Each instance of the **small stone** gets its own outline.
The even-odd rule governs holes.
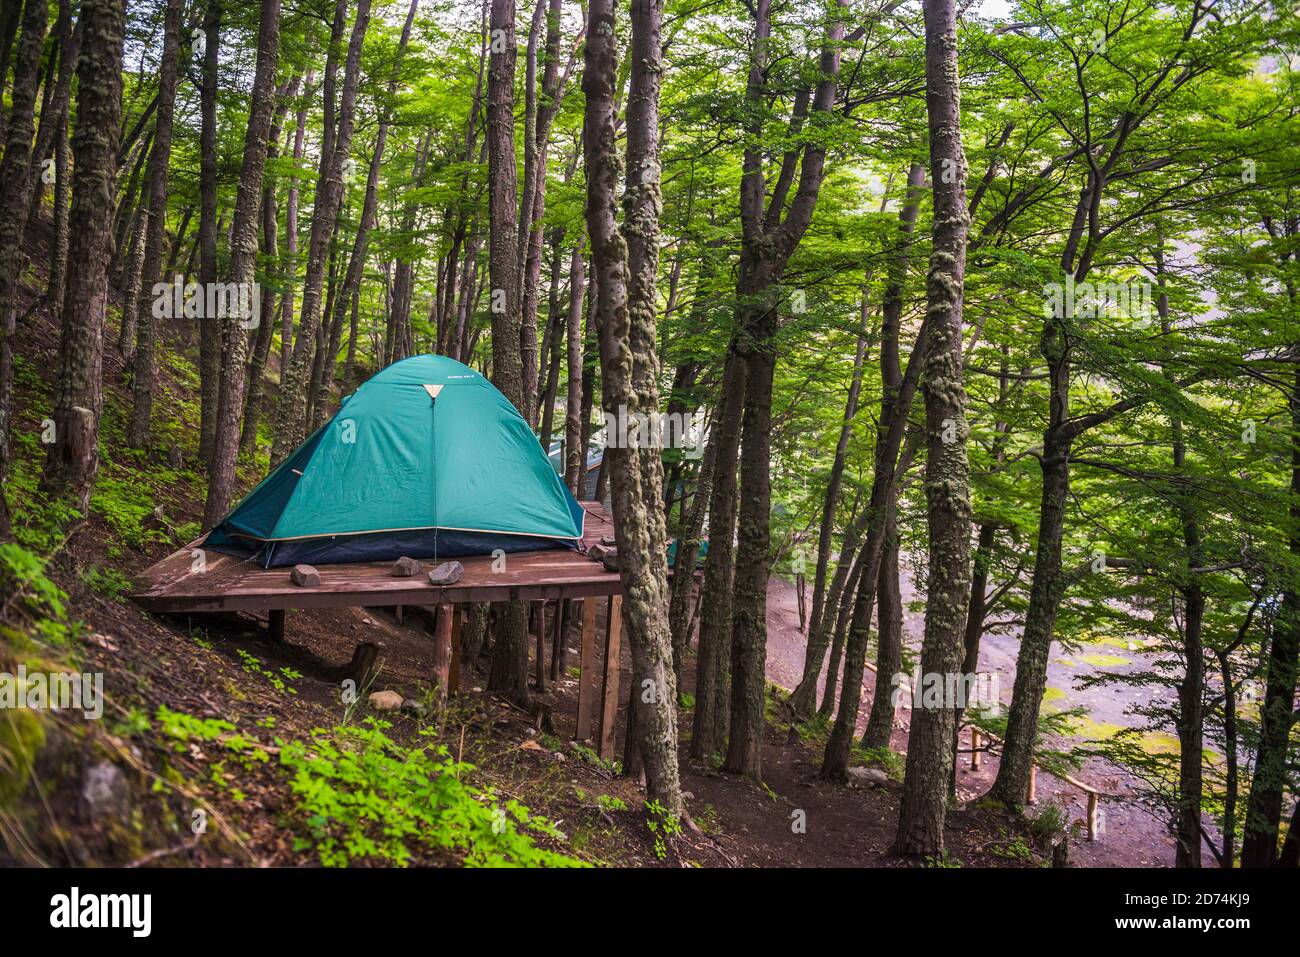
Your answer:
[[[422,568],[421,562],[415,559],[405,556],[398,558],[392,567],[391,574],[395,577],[413,577],[419,574]]]
[[[615,537],[605,536],[600,539],[600,544],[603,546],[615,547],[617,543]]]
[[[890,779],[884,771],[875,768],[857,767],[850,767],[847,772],[850,779],[850,784],[863,787],[876,787],[888,785]]]
[[[130,801],[128,785],[120,769],[110,762],[104,761],[86,767],[83,772],[80,797],[80,810],[87,821],[96,821],[108,816],[124,820],[128,817]]]
[[[567,760],[566,756],[560,752],[554,752],[555,760],[559,763],[565,763]]]
[[[87,636],[85,640],[89,643],[109,652],[115,652],[119,649],[113,639],[106,635],[101,633],[92,633]]]
[[[395,691],[385,690],[372,693],[369,697],[369,704],[376,711],[395,711],[400,709],[404,702],[403,697]]]
[[[290,578],[293,584],[302,587],[316,587],[320,585],[321,579],[318,570],[309,565],[299,564],[293,567]]]
[[[463,576],[464,568],[460,562],[453,561],[440,564],[429,573],[429,581],[435,586],[448,586],[453,585],[460,581]]]
[[[607,571],[619,571],[617,548],[608,547],[601,545],[596,545],[587,550],[587,557],[602,564]]]
[[[407,698],[402,701],[400,709],[402,713],[418,718],[423,718],[427,716],[428,712],[428,707],[422,702],[412,698]]]

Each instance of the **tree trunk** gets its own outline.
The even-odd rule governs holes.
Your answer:
[[[766,597],[770,536],[770,440],[772,384],[776,362],[774,339],[778,324],[776,296],[785,267],[810,224],[825,171],[826,147],[816,140],[802,147],[797,190],[787,209],[786,199],[800,150],[787,151],[764,214],[764,190],[761,104],[768,95],[768,42],[771,28],[769,0],[761,0],[753,7],[756,29],[745,101],[756,114],[751,129],[759,134],[745,149],[741,187],[742,247],[737,293],[742,344],[748,368],[743,417],[743,442],[734,601],[732,605],[732,714],[726,769],[760,779],[766,651]],[[836,9],[828,13],[818,64],[818,80],[812,104],[813,115],[826,117],[835,108],[846,0],[837,0]],[[801,127],[807,106],[807,94],[797,97],[790,123],[792,132]]]
[[[200,94],[201,129],[200,134],[200,205],[199,238],[200,258],[199,279],[205,288],[212,288],[217,281],[218,190],[217,173],[217,99],[220,33],[224,11],[223,0],[209,0],[202,28],[205,38]],[[222,340],[221,325],[215,321],[199,320],[200,355],[200,435],[199,456],[206,469],[210,467],[214,447],[221,371]]]
[[[696,673],[695,704],[690,755],[697,760],[703,760],[720,751],[727,738],[729,676],[731,651],[730,632],[734,542],[737,508],[736,474],[747,368],[746,360],[736,352],[733,344],[727,353],[720,396],[720,406],[711,430],[716,442],[713,483],[709,507],[709,548],[705,563]]]
[[[536,19],[530,32],[525,90],[528,99],[526,106],[525,181],[520,209],[518,242],[522,267],[521,322],[521,360],[524,388],[525,408],[535,411],[539,377],[539,355],[537,347],[537,315],[542,243],[542,225],[545,209],[547,154],[553,120],[561,104],[564,82],[570,70],[566,68],[562,77],[559,70],[561,0],[538,0],[536,17],[540,17],[545,3],[547,26],[543,50],[544,64],[539,100],[536,76],[536,35],[539,24]],[[530,424],[537,422],[535,414],[529,418]]]
[[[790,704],[795,720],[805,720],[811,712],[815,701],[816,681],[822,668],[825,651],[825,634],[815,635],[823,616],[829,566],[833,542],[835,519],[838,509],[840,492],[853,420],[856,415],[867,344],[869,310],[867,292],[863,289],[860,322],[856,345],[854,365],[839,436],[823,502],[810,620],[812,624],[809,631],[803,678],[790,697]],[[819,644],[814,644],[814,637],[819,638]],[[808,681],[810,671],[814,676]]]
[[[660,208],[658,105],[662,63],[659,0],[632,0],[631,81],[627,112],[627,179],[624,194],[626,218],[621,236],[614,217],[618,170],[615,123],[616,40],[614,0],[592,0],[582,86],[586,95],[584,125],[587,177],[586,220],[591,241],[593,269],[599,276],[594,313],[601,353],[603,399],[608,409],[624,407],[631,413],[654,414],[658,409],[656,334],[656,288]],[[671,820],[681,816],[683,809],[677,761],[676,690],[667,617],[666,529],[661,508],[662,468],[659,448],[630,448],[616,441],[607,445],[615,531],[623,593],[623,625],[631,650],[633,665],[632,698],[638,750],[646,768],[648,802],[655,802]]]
[[[877,622],[878,628],[875,688],[867,725],[862,740],[862,747],[869,750],[889,748],[892,735],[895,713],[893,677],[902,671],[902,629],[903,623],[899,568],[898,536],[895,509],[891,503],[877,588]]]
[[[888,279],[882,301],[882,327],[881,362],[883,387],[897,389],[902,379],[898,349],[903,300],[913,242],[913,235],[925,179],[924,167],[914,161],[909,168],[905,198],[899,215],[898,244],[888,266]],[[833,618],[818,597],[818,586],[815,580],[813,608],[803,674],[789,701],[797,719],[806,717],[813,705]],[[824,584],[825,572],[822,566],[823,549],[829,559],[829,540],[819,545],[817,578]],[[827,681],[825,701],[834,702],[834,671]],[[850,418],[846,404],[846,416],[841,435],[841,445],[851,430]],[[828,508],[823,517],[823,529],[827,528],[827,513],[833,519],[833,509]],[[855,375],[860,381],[859,364],[855,362]],[[867,318],[863,315],[863,331]]]
[[[69,129],[69,108],[66,101],[58,121],[54,144],[55,180],[53,217],[54,233],[52,260],[46,296],[57,305],[61,305],[67,264],[68,246],[69,196],[70,192],[69,174],[70,158]]]
[[[776,360],[773,343],[777,322],[774,302],[747,325],[756,344],[745,360],[748,370],[744,401],[738,519],[738,539],[734,575],[731,641],[731,710],[729,742],[724,769],[760,780],[766,681],[766,596],[770,542],[770,479],[772,386]]]
[[[1282,607],[1270,644],[1265,693],[1260,713],[1259,739],[1253,776],[1245,813],[1241,858],[1241,867],[1271,867],[1278,861],[1278,842],[1284,790],[1287,784],[1289,743],[1295,719],[1295,695],[1300,662],[1300,593],[1291,587],[1283,592]],[[1289,516],[1291,528],[1289,550],[1292,556],[1300,556],[1300,371],[1296,371],[1289,399],[1292,459]],[[1294,845],[1294,829],[1289,836],[1288,845]],[[1294,847],[1288,853],[1294,855]]]
[[[334,378],[335,364],[345,314],[360,287],[368,250],[369,230],[375,219],[378,201],[378,187],[391,119],[385,111],[379,122],[374,149],[369,167],[363,206],[343,282],[333,301],[333,315],[329,323],[330,333],[329,350],[324,358],[314,400],[313,428],[325,419],[329,390]],[[401,63],[408,45],[419,0],[411,0],[401,35],[394,65],[394,74],[387,86],[390,99],[396,91]]]
[[[0,162],[0,182],[4,187],[0,195],[0,480],[8,478],[10,455],[9,435],[14,383],[14,343],[17,327],[17,304],[19,279],[26,259],[22,238],[28,221],[30,180],[27,175],[38,85],[40,81],[40,62],[47,24],[48,5],[46,0],[26,0],[22,16],[22,31],[14,67],[14,84],[3,158]],[[7,537],[10,533],[7,506],[0,504],[0,537]]]
[[[546,338],[542,354],[548,357],[547,362],[546,386],[539,401],[541,408],[541,420],[539,436],[542,447],[549,455],[554,431],[555,402],[557,395],[564,333],[567,326],[566,316],[560,312],[559,304],[560,242],[564,238],[562,229],[557,237],[552,262]]]
[[[566,325],[567,363],[567,391],[565,433],[565,483],[576,498],[582,499],[586,465],[587,451],[583,444],[581,415],[582,401],[582,322],[585,269],[581,245],[575,245],[570,260],[570,297]]]
[[[944,689],[966,686],[959,671],[964,655],[964,628],[970,581],[970,481],[967,454],[966,395],[963,383],[962,309],[968,218],[965,192],[966,162],[960,138],[960,101],[955,0],[926,0],[923,6],[926,29],[927,106],[934,205],[933,247],[927,284],[927,312],[931,327],[922,387],[926,406],[927,452],[925,483],[929,537],[929,562],[925,628],[921,657],[922,682],[943,675]],[[913,711],[895,851],[910,856],[941,855],[956,732],[956,699],[931,707],[924,703]]]
[[[827,743],[821,774],[832,780],[845,780],[861,695],[861,688],[872,608],[874,604],[891,510],[900,468],[899,453],[910,409],[926,353],[931,314],[927,310],[906,368],[897,389],[886,386],[883,393],[874,454],[874,470],[871,493],[864,515],[867,533],[858,561],[862,570],[854,573],[859,582],[845,647],[845,660],[839,709]],[[882,358],[892,335],[889,331],[890,315],[885,313]],[[910,451],[902,457],[910,461]]]
[[[700,467],[689,513],[683,520],[677,539],[669,611],[669,624],[672,641],[675,674],[680,688],[683,662],[690,642],[697,556],[714,477],[717,441],[711,438]]]
[[[520,275],[517,242],[516,205],[518,198],[513,124],[514,84],[516,54],[514,0],[491,0],[489,31],[490,60],[487,115],[490,303],[493,383],[529,422],[531,417],[525,405],[520,340]],[[488,687],[524,707],[529,707],[527,621],[525,606],[518,602],[507,603],[499,616]]]
[[[282,461],[305,439],[311,351],[320,323],[327,254],[331,245],[343,192],[343,167],[351,147],[360,70],[361,49],[370,19],[370,0],[358,0],[344,71],[344,80],[336,133],[331,122],[326,122],[327,146],[322,155],[316,190],[298,334],[288,367],[283,373],[276,409],[275,431],[271,457],[273,465]],[[331,81],[327,70],[326,82]]]
[[[48,452],[43,483],[47,490],[67,495],[85,515],[98,464],[98,433],[102,407],[102,373],[103,331],[108,289],[107,277],[116,176],[116,155],[121,118],[121,79],[125,14],[125,0],[84,0],[81,13],[86,25],[78,62],[77,125],[72,144],[74,160],[69,258],[77,267],[68,274],[62,313],[62,328],[54,411],[55,439]]]
[[[239,455],[252,458],[256,450],[259,420],[261,413],[264,372],[268,361],[278,313],[269,307],[274,301],[276,289],[272,288],[261,310],[247,379]],[[278,215],[274,178],[264,177],[261,207],[262,252],[267,261],[267,270],[279,286],[282,269],[279,260]],[[266,163],[272,163],[279,155],[279,142],[290,101],[297,98],[302,76],[296,75],[276,92],[276,104],[267,143]],[[280,313],[286,308],[287,289],[282,293],[279,305]]]
[[[67,123],[65,117],[70,99],[71,84],[83,32],[80,19],[74,29],[72,22],[73,6],[72,0],[59,0],[55,34],[59,52],[59,64],[54,90],[42,107],[39,128],[29,163],[29,177],[31,188],[28,216],[29,221],[37,217],[43,201],[45,186],[49,180],[44,174],[43,166],[57,145],[60,127]]]
[[[126,436],[128,446],[144,449],[148,443],[156,375],[155,351],[157,336],[153,306],[157,298],[153,288],[159,281],[166,239],[167,185],[173,127],[174,105],[176,91],[182,7],[181,0],[167,0],[157,113],[153,147],[149,163],[148,198],[142,279],[137,302],[124,302],[123,311],[134,309],[136,339],[132,364],[132,385],[133,405]],[[211,321],[211,317],[204,316],[203,321]]]
[[[291,178],[286,202],[286,268],[284,276],[285,289],[281,323],[280,364],[281,375],[289,367],[294,343],[293,320],[295,309],[294,289],[295,291],[298,260],[298,222],[300,191],[298,178],[296,174]],[[303,157],[305,132],[309,99],[305,95],[297,111],[293,152],[295,170]],[[306,90],[311,91],[315,74],[308,73],[305,83]]]
[[[279,48],[280,0],[262,0],[254,83],[240,179],[232,222],[230,276],[236,290],[251,290],[254,283],[264,169],[275,102],[275,78]],[[203,523],[209,529],[222,519],[234,494],[243,402],[248,323],[271,322],[270,317],[262,317],[250,293],[253,315],[235,314],[224,321],[222,372],[217,431]],[[362,0],[357,20],[364,20],[366,0]]]
[[[144,261],[149,219],[149,209],[142,207],[135,214],[136,226],[130,233],[131,238],[127,253],[122,300],[123,304],[117,345],[123,359],[123,370],[129,381],[134,363],[137,336],[136,327],[140,293],[144,274]]]

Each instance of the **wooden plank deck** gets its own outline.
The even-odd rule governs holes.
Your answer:
[[[492,556],[473,556],[456,559],[464,564],[464,578],[453,587],[434,587],[423,573],[410,579],[391,576],[392,562],[319,565],[321,585],[303,588],[290,583],[290,567],[265,569],[253,562],[190,544],[137,575],[138,591],[131,597],[154,613],[264,611],[305,608],[445,604],[612,596],[621,593],[620,576],[571,548],[507,554],[503,568],[494,572]],[[610,512],[598,502],[582,502],[586,515],[583,545],[591,546],[614,534]]]

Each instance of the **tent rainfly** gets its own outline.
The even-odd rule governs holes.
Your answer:
[[[382,561],[404,556],[439,559],[471,555],[581,546],[584,512],[551,467],[538,440],[517,410],[485,377],[462,363],[440,355],[418,355],[395,363],[376,374],[345,399],[339,411],[275,469],[206,536],[204,546],[247,557],[268,568],[295,564]]]

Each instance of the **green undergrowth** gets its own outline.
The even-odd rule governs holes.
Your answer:
[[[405,866],[424,856],[452,855],[469,867],[580,866],[578,859],[539,846],[536,838],[565,839],[554,825],[515,800],[501,800],[493,789],[479,789],[464,781],[473,766],[451,759],[447,746],[433,742],[431,730],[420,732],[427,740],[414,748],[399,744],[386,735],[388,723],[369,717],[362,725],[313,730],[308,739],[280,742],[280,767],[289,774],[294,803],[291,824],[295,833],[295,849],[313,851],[324,866],[370,863]]]
[[[386,733],[392,724],[369,716],[360,724],[313,729],[301,738],[275,738],[273,748],[239,731],[230,721],[200,718],[160,707],[155,714],[157,732],[179,752],[204,743],[212,757],[209,784],[239,802],[245,795],[230,783],[232,764],[251,772],[257,764],[271,767],[287,786],[292,799],[284,823],[290,831],[294,850],[312,854],[322,866],[333,867],[356,865],[406,866],[445,859],[474,867],[536,867],[585,866],[577,858],[540,846],[539,838],[562,844],[567,838],[548,820],[531,812],[525,805],[468,782],[474,766],[453,759],[445,745],[436,742],[432,728],[421,732],[422,742],[410,747],[394,740]]]
[[[4,595],[0,626],[0,670],[18,678],[20,665],[30,673],[51,674],[75,669],[74,646],[84,627],[70,615],[67,594],[47,574],[45,558],[15,542],[0,543],[0,595]],[[57,712],[19,707],[0,710],[0,813],[6,813],[13,802],[26,791],[37,756],[58,721]]]

